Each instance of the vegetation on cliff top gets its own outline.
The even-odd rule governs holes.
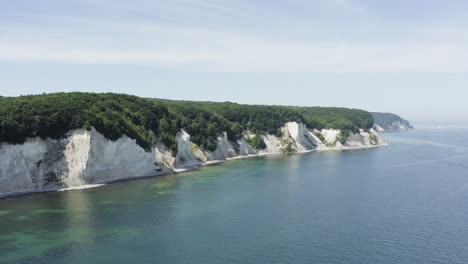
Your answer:
[[[139,145],[148,150],[157,139],[172,149],[176,148],[174,136],[181,129],[185,129],[191,136],[192,141],[203,148],[213,151],[216,147],[216,140],[219,133],[225,131],[231,140],[241,138],[243,132],[247,130],[257,134],[272,134],[281,135],[281,127],[287,122],[293,121],[305,123],[309,129],[335,128],[347,131],[356,131],[360,128],[367,129],[372,127],[374,121],[371,114],[363,110],[339,108],[253,105],[245,105],[227,102],[223,103],[208,102],[176,101],[143,98],[122,94],[64,93],[14,97],[5,97],[0,100],[0,142],[17,143],[22,143],[28,138],[36,137],[57,139],[65,136],[67,132],[74,129],[83,128],[89,129],[93,127],[108,139],[115,140],[124,135],[136,140]],[[261,143],[257,142],[258,148],[264,147]]]
[[[135,139],[139,145],[148,149],[154,140],[149,130],[160,136],[168,143],[174,141],[171,135],[169,142],[165,137],[167,133],[174,135],[178,130],[178,124],[173,122],[170,118],[170,114],[165,107],[134,96],[115,94],[69,93],[57,93],[32,96],[27,96],[4,98],[0,101],[0,142],[22,143],[28,138],[34,137],[49,138],[62,138],[68,131],[79,128],[85,128],[89,129],[93,126],[108,139],[115,140],[125,134],[129,137]],[[162,124],[162,120],[170,121]]]

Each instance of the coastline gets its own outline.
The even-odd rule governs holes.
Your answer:
[[[334,147],[330,148],[325,148],[302,151],[299,151],[291,153],[281,153],[279,152],[263,153],[252,155],[239,156],[222,160],[208,161],[197,166],[193,166],[189,168],[175,169],[171,172],[169,172],[151,176],[144,176],[130,177],[107,181],[94,183],[71,187],[61,188],[52,188],[48,190],[42,190],[21,192],[17,192],[2,194],[0,196],[0,200],[10,198],[43,193],[73,191],[90,189],[97,188],[108,185],[114,183],[128,181],[139,180],[149,178],[153,178],[170,175],[175,175],[184,172],[192,171],[205,166],[211,166],[220,164],[228,161],[252,158],[278,155],[299,154],[305,154],[315,152],[338,151],[347,151],[369,149],[388,146],[389,145],[386,141],[384,144],[367,146],[353,147],[346,147],[338,148]]]

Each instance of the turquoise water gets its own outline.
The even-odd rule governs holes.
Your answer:
[[[468,263],[468,135],[467,131],[423,131],[384,135],[390,146],[375,149],[265,157],[233,161],[177,175],[114,184],[100,188],[69,192],[38,194],[0,200],[0,263],[256,263]]]

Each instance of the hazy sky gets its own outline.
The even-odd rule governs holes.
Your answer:
[[[367,110],[395,112],[417,122],[439,122],[442,118],[450,122],[468,122],[468,15],[468,0],[398,0],[386,1],[364,0],[165,0],[2,0],[0,11],[0,95],[8,96],[59,91],[119,92],[159,98],[228,101],[244,103],[360,107]]]

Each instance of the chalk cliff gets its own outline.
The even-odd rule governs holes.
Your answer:
[[[282,127],[282,136],[266,134],[262,137],[267,148],[255,150],[244,138],[231,142],[226,132],[219,134],[216,150],[212,152],[203,149],[190,141],[190,135],[184,130],[179,131],[175,137],[177,144],[177,153],[173,153],[159,141],[150,150],[146,150],[139,146],[135,140],[129,138],[125,135],[114,141],[107,139],[93,128],[89,130],[79,129],[70,131],[65,138],[59,140],[32,138],[21,144],[1,143],[0,149],[0,196],[18,193],[58,190],[133,178],[162,175],[183,169],[188,169],[200,166],[210,162],[230,159],[239,157],[270,154],[289,153],[331,149],[349,149],[378,146],[384,144],[376,131],[372,129],[349,135],[344,144],[339,141],[342,131],[330,129],[311,131],[303,123],[289,122]]]
[[[22,144],[0,144],[0,195],[36,191],[47,191],[80,186],[89,184],[102,183],[131,178],[160,175],[173,171],[166,166],[172,161],[167,160],[167,149],[160,150],[156,145],[149,153],[138,146],[134,140],[124,136],[115,141],[108,140],[94,129],[88,130],[79,129],[79,130],[70,131],[65,139],[57,140],[33,138]]]
[[[391,131],[406,131],[413,130],[414,128],[410,123],[410,122],[395,114],[389,113],[379,113],[373,112],[375,113],[371,113],[374,119],[375,124],[373,128],[378,132]]]

